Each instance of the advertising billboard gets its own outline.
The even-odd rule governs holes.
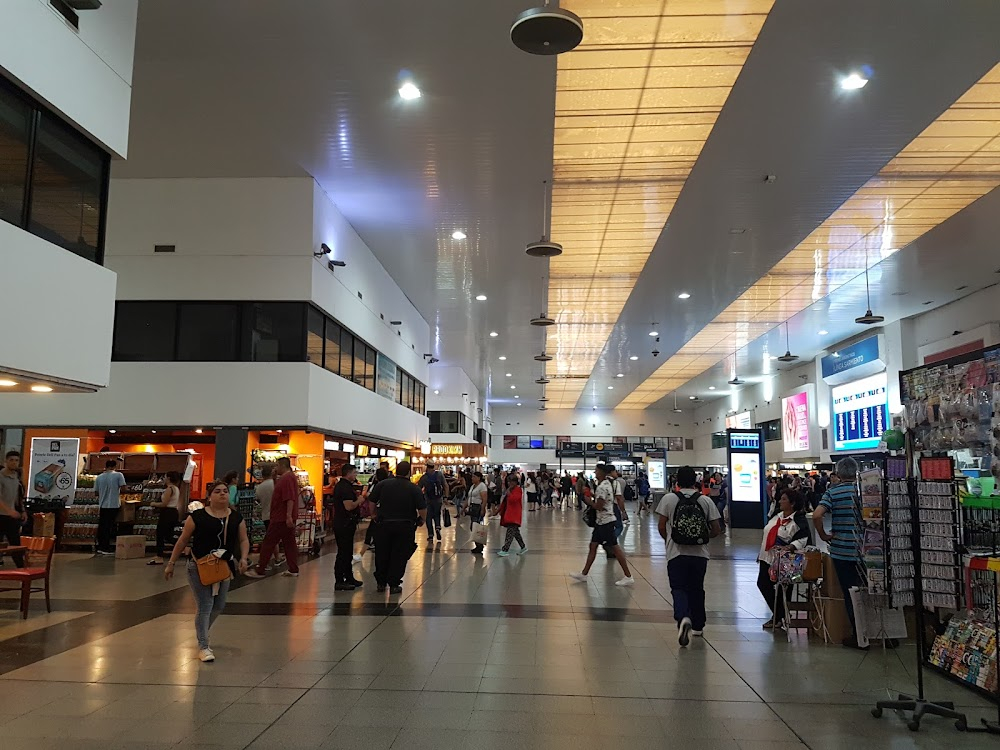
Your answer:
[[[835,451],[872,449],[877,447],[884,432],[889,427],[887,374],[883,372],[866,378],[831,388],[834,436],[833,445]]]
[[[662,490],[666,489],[666,481],[665,460],[661,459],[650,459],[646,461],[647,474],[650,488],[654,490]]]
[[[783,445],[785,452],[808,451],[810,447],[809,432],[809,407],[808,392],[801,392],[782,399],[782,423]]]
[[[725,426],[728,429],[748,429],[752,427],[751,413],[748,411],[732,415],[726,417]]]

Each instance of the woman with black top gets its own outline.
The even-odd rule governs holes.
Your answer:
[[[758,588],[765,599],[773,616],[763,625],[764,629],[780,628],[786,615],[784,602],[778,598],[776,584],[770,579],[770,568],[782,551],[799,551],[812,543],[807,515],[805,497],[795,489],[785,488],[778,492],[778,511],[770,519],[763,529],[763,537],[758,558],[759,565]]]
[[[188,580],[197,604],[195,627],[199,648],[199,657],[202,662],[211,662],[216,659],[209,645],[209,629],[224,608],[232,577],[237,569],[241,574],[247,570],[250,545],[244,520],[238,511],[230,507],[227,482],[215,481],[208,486],[208,501],[206,507],[195,511],[188,516],[165,569],[165,579],[171,580],[176,560],[187,546],[191,546],[192,556],[187,565]],[[196,560],[214,553],[228,561],[231,572],[229,579],[210,585],[202,585]]]

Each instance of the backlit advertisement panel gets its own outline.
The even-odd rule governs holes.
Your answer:
[[[782,422],[783,444],[784,452],[808,451],[810,447],[809,434],[809,405],[807,392],[802,392],[782,399]]]
[[[878,446],[882,435],[889,426],[888,407],[887,374],[883,372],[873,376],[831,388],[835,451],[872,449]]]

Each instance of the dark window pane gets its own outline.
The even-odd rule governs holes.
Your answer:
[[[233,361],[237,359],[239,322],[239,303],[181,303],[178,327],[178,359],[184,361]]]
[[[340,371],[340,343],[341,329],[339,325],[328,318],[326,321],[326,343],[324,364],[325,368],[338,375]]]
[[[370,347],[366,347],[365,360],[366,364],[365,371],[365,386],[368,390],[375,391],[376,367],[376,351]]]
[[[29,133],[33,111],[30,106],[4,88],[4,82],[0,78],[0,219],[16,224],[21,226],[27,175]]]
[[[243,358],[251,361],[268,361],[299,362],[307,360],[303,351],[303,337],[305,304],[297,302],[280,302],[276,303],[249,303],[244,306],[243,331]]]
[[[353,381],[357,384],[365,386],[365,371],[366,367],[365,356],[365,351],[367,347],[362,341],[356,339],[354,350],[354,366]]]
[[[175,359],[174,347],[176,323],[176,302],[120,302],[116,305],[112,359],[119,361],[171,361]]]
[[[101,212],[103,180],[108,160],[104,153],[81,135],[52,117],[42,114],[37,135],[33,171],[29,231],[80,256],[93,261],[98,261],[99,227]]]
[[[403,398],[403,381],[404,375],[402,370],[397,369],[397,384],[396,389],[397,403],[402,404],[404,399]]]
[[[323,367],[324,341],[324,326],[325,318],[319,311],[312,307],[308,307],[307,314],[307,333],[306,352],[308,361]]]
[[[353,365],[353,351],[354,339],[352,334],[345,329],[341,329],[340,375],[348,379],[352,379]]]

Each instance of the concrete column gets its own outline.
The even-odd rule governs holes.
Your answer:
[[[241,428],[224,428],[216,431],[216,454],[215,463],[217,478],[220,478],[230,471],[234,470],[238,472],[238,481],[241,485],[249,480],[247,461],[248,431]],[[206,481],[214,478],[208,477]]]

